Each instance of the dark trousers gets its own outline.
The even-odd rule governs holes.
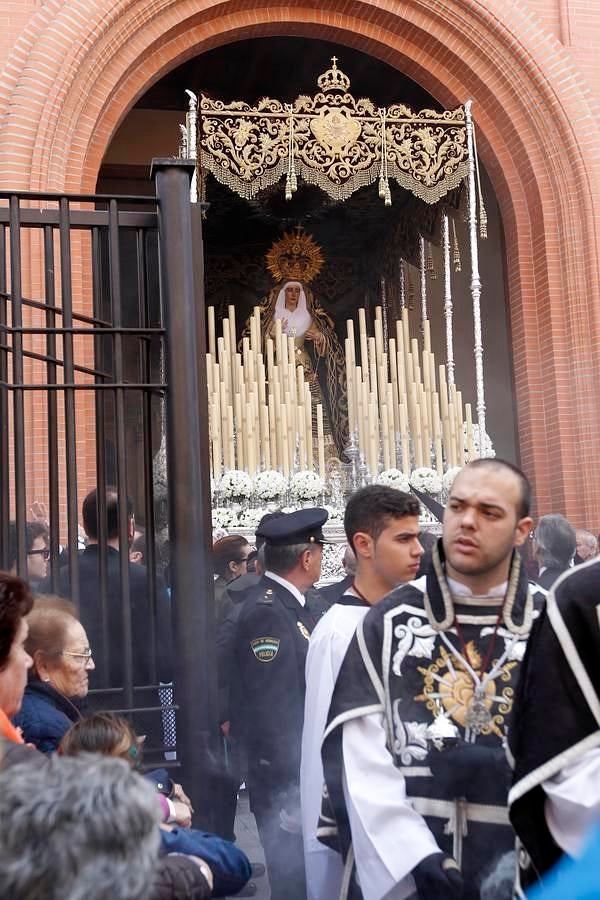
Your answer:
[[[271,900],[306,900],[306,888],[302,837],[301,833],[293,834],[280,829],[280,805],[276,797],[266,791],[261,791],[259,786],[250,784],[251,809],[255,817],[260,838],[264,851],[271,891]]]
[[[243,779],[239,774],[239,768],[235,764],[236,760],[233,758],[231,742],[223,737],[221,744],[220,767],[213,780],[214,786],[215,808],[215,833],[227,840],[234,842],[236,838],[234,829],[239,785]]]

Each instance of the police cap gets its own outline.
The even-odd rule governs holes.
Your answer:
[[[270,520],[259,526],[256,532],[256,536],[264,539],[267,544],[274,546],[282,546],[306,543],[331,543],[324,538],[322,527],[328,519],[328,511],[322,508],[305,508],[288,514],[284,514]]]

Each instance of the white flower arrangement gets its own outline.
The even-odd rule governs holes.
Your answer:
[[[324,488],[324,484],[322,479],[316,472],[308,470],[304,470],[293,475],[290,481],[290,488],[292,496],[298,500],[313,500],[318,498],[323,492]]]
[[[243,528],[254,531],[257,528],[260,521],[267,511],[265,508],[248,508],[239,512],[238,517],[238,525]]]
[[[390,468],[380,473],[377,477],[376,482],[381,485],[388,486],[408,493],[410,489],[409,481],[406,475],[400,470],[396,468]]]
[[[223,499],[247,499],[251,497],[253,493],[253,483],[251,478],[244,470],[228,470],[224,474],[220,482],[220,492]]]
[[[496,455],[492,441],[487,431],[483,431],[483,440],[481,440],[480,433],[480,429],[478,424],[473,424],[472,428],[473,438],[473,446],[478,457],[483,458],[494,458]],[[465,451],[468,451],[467,436],[467,424],[463,423],[463,435]]]
[[[409,477],[410,485],[423,492],[433,495],[440,493],[442,488],[442,479],[439,475],[436,470],[428,467],[421,467],[414,470]]]
[[[254,495],[258,500],[265,501],[276,499],[286,490],[287,482],[285,476],[281,473],[275,470],[267,470],[262,472],[258,472],[254,477]]]
[[[448,493],[450,492],[453,483],[456,477],[463,468],[459,466],[455,466],[448,469],[444,474],[442,480],[443,489]]]
[[[236,526],[238,519],[236,510],[230,508],[221,507],[212,509],[212,521],[213,529],[228,529]]]
[[[328,505],[324,507],[328,513],[328,519],[324,527],[332,526],[337,527],[343,524],[344,513],[344,509]]]

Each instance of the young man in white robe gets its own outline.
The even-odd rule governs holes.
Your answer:
[[[389,487],[374,485],[358,490],[349,500],[345,513],[345,526],[348,542],[356,557],[356,574],[344,593],[321,620],[311,636],[306,665],[306,693],[301,765],[301,797],[303,834],[308,900],[331,900],[339,895],[343,868],[341,856],[317,840],[316,834],[322,799],[323,773],[321,758],[321,743],[335,681],[344,656],[358,623],[370,608],[396,587],[415,578],[419,567],[423,549],[419,541],[419,502],[410,495]]]

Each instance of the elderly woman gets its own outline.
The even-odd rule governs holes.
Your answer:
[[[8,718],[17,714],[20,710],[27,679],[27,673],[33,662],[24,645],[27,637],[28,627],[25,618],[32,608],[33,600],[26,583],[20,579],[7,573],[0,572],[0,748],[6,764],[8,756],[14,756],[16,747],[23,744],[23,738]]]
[[[37,598],[27,620],[29,631],[24,648],[32,658],[33,663],[20,712],[13,719],[14,723],[22,729],[24,739],[46,754],[56,751],[63,736],[73,722],[78,720],[81,715],[76,703],[87,696],[89,672],[95,668],[86,633],[70,604],[57,598],[42,598]]]

